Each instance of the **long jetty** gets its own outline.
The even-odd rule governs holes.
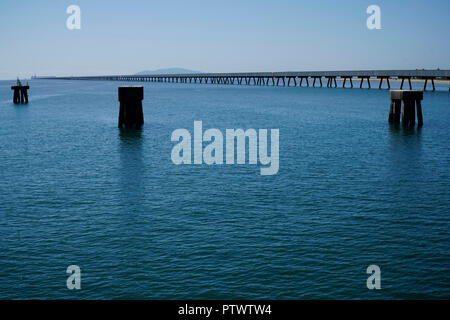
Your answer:
[[[201,73],[179,74],[159,74],[137,75],[116,75],[94,76],[47,77],[32,77],[36,79],[71,80],[92,80],[115,81],[161,82],[176,83],[222,84],[237,85],[278,86],[323,87],[326,80],[326,87],[338,87],[337,80],[342,81],[342,88],[348,87],[353,88],[353,81],[359,81],[359,88],[363,87],[365,80],[368,88],[371,88],[371,81],[378,81],[378,88],[383,90],[383,83],[386,82],[384,89],[390,89],[390,80],[401,80],[400,90],[402,89],[407,81],[410,89],[412,89],[411,79],[417,79],[424,80],[424,91],[426,91],[428,82],[430,82],[432,90],[435,91],[435,80],[439,79],[444,80],[450,80],[450,70],[361,70],[359,71],[313,71],[291,72],[262,72],[240,73]]]

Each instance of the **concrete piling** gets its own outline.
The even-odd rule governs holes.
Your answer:
[[[402,105],[401,100],[394,100],[394,123],[396,124],[400,124],[401,111],[401,107]]]
[[[389,123],[398,124],[400,123],[400,112],[402,115],[402,125],[406,127],[415,127],[415,121],[416,105],[417,107],[417,113],[418,125],[419,127],[423,126],[423,119],[421,103],[423,99],[423,91],[415,90],[391,90],[390,93],[391,103],[389,115]],[[403,104],[403,110],[401,113],[402,106]]]
[[[20,102],[19,94],[20,96],[19,88],[18,86],[14,86],[10,88],[13,90],[14,90],[13,97],[13,103],[15,104],[19,104]]]
[[[28,95],[27,91],[29,88],[29,86],[15,85],[17,86],[11,86],[11,90],[13,90],[14,91],[13,96],[13,103],[16,104],[27,104],[28,102]]]
[[[423,116],[422,111],[421,102],[420,100],[416,100],[417,113],[418,125],[419,127],[423,126]]]
[[[120,103],[118,126],[120,128],[133,128],[140,129],[144,123],[144,119],[142,106],[143,94],[143,86],[122,86],[118,88],[118,99]]]
[[[394,111],[395,105],[394,101],[391,101],[389,115],[388,122],[390,123],[394,123]]]
[[[415,126],[415,101],[413,100],[403,100],[402,122],[403,127],[404,126],[408,126],[413,127]]]

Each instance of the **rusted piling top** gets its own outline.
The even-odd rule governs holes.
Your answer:
[[[423,100],[423,91],[417,90],[391,90],[390,92],[390,96],[391,100],[419,100],[419,101]]]
[[[142,101],[144,98],[144,93],[143,86],[120,86],[118,89],[118,99],[121,103],[122,102],[133,100],[137,100]]]

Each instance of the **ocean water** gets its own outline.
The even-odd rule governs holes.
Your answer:
[[[404,299],[450,298],[450,97],[447,86],[439,86],[441,91],[425,93],[423,103],[424,125],[422,129],[394,128],[387,123],[390,102],[388,90],[267,87],[185,84],[144,83],[144,107],[145,125],[141,131],[122,131],[117,128],[118,108],[117,87],[128,82],[32,80],[30,84],[30,104],[12,105],[11,81],[0,81],[0,299],[227,299]],[[187,128],[192,134],[194,120],[203,120],[203,128],[279,129],[280,169],[277,175],[261,176],[258,165],[174,165],[171,160],[171,133],[177,128]],[[381,268],[381,290],[368,290],[366,268],[373,263]],[[81,267],[81,290],[68,290],[66,269],[70,264]]]

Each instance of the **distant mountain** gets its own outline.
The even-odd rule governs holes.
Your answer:
[[[137,73],[134,75],[143,75],[162,74],[183,74],[196,73],[200,73],[202,72],[190,70],[182,68],[164,68],[166,69],[149,70],[145,70]]]

